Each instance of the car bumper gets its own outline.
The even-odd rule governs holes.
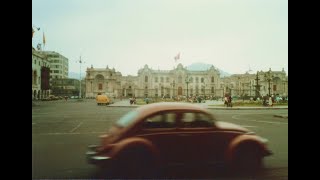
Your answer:
[[[273,152],[271,150],[267,149],[266,151],[265,149],[263,156],[269,156],[273,154]]]
[[[107,156],[96,155],[99,153],[96,152],[96,148],[99,146],[95,145],[91,145],[89,146],[88,147],[88,151],[86,153],[86,157],[87,161],[89,164],[102,165],[104,166],[109,164],[111,160],[111,158]]]

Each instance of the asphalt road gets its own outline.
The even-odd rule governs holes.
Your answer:
[[[99,140],[98,136],[105,132],[112,123],[127,112],[133,109],[133,107],[119,107],[97,106],[93,100],[86,100],[82,102],[75,100],[66,101],[60,100],[59,101],[41,102],[36,102],[37,105],[32,107],[32,179],[66,179],[70,178],[75,179],[92,179],[99,178],[96,167],[86,163],[85,154],[88,145],[93,144],[99,144]],[[200,178],[213,179],[213,178],[224,179],[288,179],[288,119],[274,116],[275,115],[288,115],[288,109],[266,110],[221,110],[209,109],[215,115],[217,119],[242,125],[256,132],[269,140],[269,147],[275,154],[264,159],[265,168],[253,177],[249,176],[244,176],[238,177],[216,172],[212,172],[210,168],[208,169],[201,167],[188,169],[188,167],[180,169],[173,169],[168,173],[167,178]]]

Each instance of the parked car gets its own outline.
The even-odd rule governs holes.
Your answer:
[[[116,175],[131,177],[142,177],[147,176],[173,163],[194,164],[222,164],[235,170],[239,170],[250,171],[258,169],[262,164],[263,157],[273,154],[267,147],[267,139],[261,137],[252,132],[247,129],[235,124],[216,120],[212,114],[204,108],[199,106],[188,103],[175,103],[162,102],[142,106],[131,111],[118,120],[110,129],[108,133],[101,136],[101,145],[90,145],[86,154],[88,162],[96,165]]]

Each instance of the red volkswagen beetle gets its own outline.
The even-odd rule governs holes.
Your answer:
[[[88,162],[97,165],[107,171],[113,172],[131,177],[149,174],[164,167],[173,163],[186,164],[222,164],[233,169],[250,170],[255,170],[261,166],[263,157],[267,156],[272,154],[266,145],[267,140],[244,128],[238,125],[221,121],[217,121],[212,114],[205,109],[199,106],[186,103],[174,103],[156,103],[143,106],[133,110],[122,117],[112,126],[107,134],[101,136],[101,145],[90,145],[87,154],[86,152]]]

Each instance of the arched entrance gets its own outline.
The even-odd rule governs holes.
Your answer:
[[[133,95],[133,91],[131,86],[130,85],[127,89],[127,95],[128,97],[132,97]]]
[[[178,95],[182,95],[182,87],[178,87]]]

